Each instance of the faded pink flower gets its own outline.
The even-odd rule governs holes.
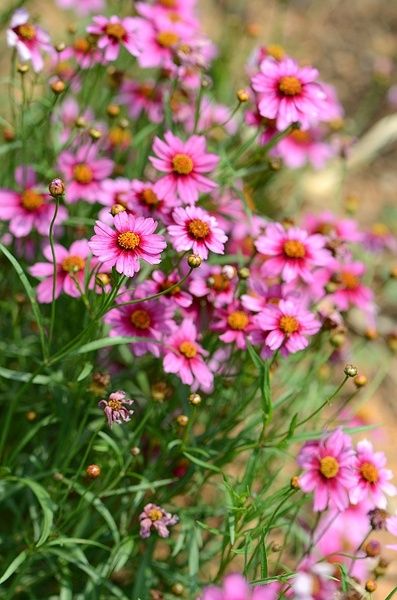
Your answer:
[[[86,16],[92,13],[104,11],[105,5],[104,0],[56,0],[56,4],[61,8],[65,10],[73,10],[78,14],[82,16]]]
[[[146,114],[149,120],[154,123],[160,123],[164,117],[163,98],[163,90],[161,85],[152,80],[145,79],[144,82],[126,79],[122,83],[119,95],[119,101],[126,106],[128,113],[134,120],[139,118],[142,113]]]
[[[322,130],[318,128],[311,127],[310,129],[304,130],[299,129],[294,131],[277,143],[275,147],[271,150],[270,155],[280,157],[286,166],[292,169],[296,169],[304,166],[308,164],[312,165],[315,169],[322,169],[329,160],[336,154],[337,150],[333,145],[324,139],[324,134]]]
[[[300,486],[303,492],[314,494],[313,511],[322,511],[329,507],[335,508],[341,511],[345,510],[349,505],[349,494],[356,484],[356,478],[353,472],[354,454],[350,437],[344,434],[341,429],[337,429],[327,434],[320,440],[306,443],[301,450],[298,457],[298,462],[305,472],[299,477]]]
[[[224,245],[228,238],[218,226],[216,218],[210,215],[200,207],[193,206],[189,206],[185,208],[176,208],[172,214],[173,219],[176,224],[168,226],[168,232],[172,239],[172,243],[177,251],[184,251],[191,250],[203,259],[207,259],[210,251],[219,254],[224,254]]]
[[[101,182],[110,175],[113,169],[113,161],[107,158],[99,158],[97,155],[98,151],[96,145],[83,145],[78,148],[75,153],[65,151],[60,154],[58,161],[58,167],[65,179],[67,187],[66,202],[70,203],[74,203],[81,199],[91,203],[96,203],[101,189]]]
[[[355,504],[367,498],[372,502],[375,507],[385,509],[387,505],[386,495],[394,496],[397,492],[396,487],[389,482],[393,477],[392,471],[385,468],[386,464],[386,455],[382,452],[374,452],[372,443],[367,440],[363,440],[357,443],[357,449],[354,464],[354,471],[357,476],[357,481],[355,486],[350,492],[351,503]]]
[[[150,218],[135,217],[122,211],[113,218],[114,229],[100,221],[96,221],[95,234],[91,239],[89,245],[94,255],[110,266],[115,266],[117,272],[131,277],[140,270],[140,260],[144,260],[150,264],[159,264],[161,260],[161,253],[166,246],[164,237],[154,233],[157,227],[157,222]]]
[[[52,48],[49,35],[36,25],[33,25],[29,20],[29,13],[22,8],[15,11],[12,17],[9,29],[7,31],[7,40],[8,46],[15,48],[21,61],[31,61],[34,71],[38,72],[43,69],[44,63],[41,52],[51,52]]]
[[[117,59],[121,46],[124,46],[128,52],[134,56],[138,56],[141,50],[138,41],[139,32],[142,22],[140,19],[132,17],[121,18],[117,16],[106,17],[101,15],[93,16],[93,22],[87,28],[87,32],[97,37],[97,47],[104,51],[104,61],[111,62]]]
[[[102,408],[111,428],[114,423],[120,424],[129,421],[134,411],[125,407],[132,405],[134,401],[126,397],[126,392],[120,390],[110,394],[107,400],[103,399],[98,403],[98,407]]]
[[[242,575],[238,574],[230,574],[223,579],[222,587],[210,586],[205,588],[202,595],[199,600],[277,600],[280,590],[280,584],[276,582],[269,583],[265,585],[255,586],[252,587]]]
[[[167,538],[170,532],[168,528],[178,523],[179,519],[177,515],[172,515],[164,510],[163,508],[153,503],[149,503],[144,508],[139,517],[140,523],[140,537],[144,539],[150,537],[152,528],[156,531],[160,537]]]
[[[169,131],[164,134],[165,142],[156,137],[152,148],[158,157],[148,157],[156,170],[168,173],[156,183],[156,188],[161,196],[171,195],[175,197],[179,197],[182,202],[193,205],[198,199],[200,193],[209,192],[216,188],[218,185],[203,175],[214,170],[219,161],[219,156],[207,153],[205,137],[193,135],[185,142]]]

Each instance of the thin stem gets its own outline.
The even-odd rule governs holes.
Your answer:
[[[50,351],[52,340],[55,321],[56,305],[55,301],[56,285],[56,281],[57,267],[55,251],[54,240],[54,227],[59,208],[59,197],[55,197],[55,209],[53,217],[50,224],[49,235],[49,239],[53,264],[53,273],[52,292],[51,315],[49,334],[48,345],[49,352]]]

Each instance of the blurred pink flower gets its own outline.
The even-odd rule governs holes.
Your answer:
[[[67,187],[66,202],[70,203],[74,203],[81,199],[91,203],[97,202],[101,182],[110,175],[113,169],[113,161],[107,158],[100,158],[97,156],[98,152],[96,145],[81,145],[74,153],[67,151],[62,152],[58,159],[58,167],[65,179]]]
[[[392,471],[385,468],[386,462],[386,455],[382,452],[374,452],[372,443],[367,440],[363,440],[357,443],[357,449],[354,464],[354,471],[357,477],[357,481],[355,486],[350,492],[351,503],[356,504],[362,500],[367,499],[372,502],[374,507],[385,509],[387,505],[386,495],[394,496],[397,492],[396,487],[389,482],[393,477]]]
[[[121,46],[124,46],[128,52],[134,56],[138,56],[141,51],[141,47],[139,43],[139,33],[142,23],[140,19],[132,17],[121,18],[117,16],[106,17],[101,15],[97,15],[93,17],[93,22],[87,27],[87,31],[98,38],[96,44],[99,49],[104,51],[104,61],[111,62],[117,59]]]
[[[92,13],[104,11],[105,5],[104,0],[56,0],[56,4],[61,8],[65,10],[71,10],[75,11],[79,15],[86,16]]]
[[[43,69],[44,63],[42,56],[42,52],[52,52],[52,48],[49,35],[36,25],[33,25],[29,20],[29,13],[22,8],[15,11],[12,17],[9,29],[7,31],[7,42],[8,46],[15,48],[21,61],[26,62],[31,61],[34,71],[38,72]]]
[[[127,79],[122,82],[118,98],[121,103],[125,105],[130,116],[134,119],[138,119],[142,113],[146,115],[149,120],[154,123],[160,123],[164,117],[163,98],[163,88],[153,80],[147,79],[144,82]]]
[[[252,587],[241,574],[229,574],[224,580],[221,588],[216,586],[210,586],[205,588],[202,595],[199,600],[277,600],[280,590],[280,583],[274,582],[264,585]]]

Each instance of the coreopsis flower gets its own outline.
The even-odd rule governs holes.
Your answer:
[[[319,121],[326,121],[330,119],[329,109],[326,102],[327,95],[318,79],[319,72],[311,67],[301,67],[292,59],[287,57],[277,62],[271,58],[266,58],[260,63],[260,72],[253,76],[251,81],[253,89],[258,93],[258,108],[261,115],[269,119],[275,119],[278,130],[283,130],[293,123],[299,122],[304,129]]]
[[[331,277],[331,281],[335,281],[336,290],[328,296],[339,310],[345,311],[352,307],[360,308],[366,311],[372,312],[373,306],[373,291],[362,283],[362,278],[366,269],[363,263],[356,261],[342,264],[334,263],[332,272],[330,273]]]
[[[397,238],[385,223],[374,223],[369,231],[365,232],[363,239],[363,245],[372,252],[381,252],[385,250],[395,253],[397,250]]]
[[[133,404],[133,400],[127,398],[126,392],[120,390],[110,394],[107,400],[103,399],[98,403],[98,407],[103,410],[110,427],[115,423],[120,424],[123,422],[129,422],[134,411],[128,408],[127,407]]]
[[[313,493],[314,499],[313,511],[322,511],[329,507],[344,511],[349,505],[349,494],[357,482],[353,472],[354,454],[350,437],[343,433],[341,429],[337,429],[326,435],[320,440],[306,443],[301,450],[298,457],[298,462],[304,471],[299,478],[300,489],[307,493]]]
[[[57,133],[57,138],[62,145],[67,143],[71,138],[73,128],[76,127],[76,122],[78,118],[81,118],[88,123],[92,122],[94,118],[94,114],[90,108],[83,110],[80,106],[78,102],[74,97],[70,96],[65,99],[55,112],[54,110],[53,121],[56,128],[59,122],[62,126],[61,132]]]
[[[193,204],[197,201],[200,193],[210,192],[217,187],[216,183],[203,175],[213,171],[219,162],[219,156],[206,152],[206,141],[204,137],[194,135],[184,142],[168,130],[164,136],[164,141],[157,137],[154,139],[153,149],[157,156],[148,158],[157,170],[168,173],[156,183],[156,188],[161,196],[171,195],[180,199],[183,203]]]
[[[321,234],[330,238],[338,240],[342,242],[347,242],[356,243],[362,241],[363,237],[362,233],[359,231],[357,222],[353,219],[342,218],[329,211],[325,211],[318,214],[309,213],[304,217],[303,224],[305,229],[311,234]]]
[[[242,575],[238,574],[231,574],[226,576],[222,583],[222,587],[210,586],[205,588],[199,600],[277,600],[281,587],[278,582],[274,582],[263,585],[252,587]]]
[[[177,252],[191,250],[197,255],[204,259],[208,258],[209,251],[219,254],[224,254],[224,245],[228,238],[218,226],[216,218],[210,215],[200,207],[193,206],[189,206],[185,208],[178,207],[173,211],[172,215],[175,225],[168,226],[168,233]]]
[[[238,301],[233,301],[225,308],[220,308],[216,309],[213,316],[214,320],[211,329],[220,333],[219,339],[226,343],[235,343],[238,349],[245,349],[247,344],[247,340],[254,327],[252,316]]]
[[[197,341],[197,329],[191,319],[184,319],[168,338],[163,363],[164,371],[168,373],[174,373],[178,375],[183,383],[189,385],[193,392],[200,388],[204,391],[210,391],[213,383],[213,375],[202,358],[208,354],[204,349]]]
[[[84,70],[93,67],[93,65],[103,63],[103,58],[101,52],[96,45],[95,40],[88,35],[84,36],[77,36],[72,41],[57,57],[57,61],[54,66],[56,72],[64,81],[65,77],[65,65],[68,66],[70,60],[74,59],[80,68]],[[75,90],[76,73],[74,69],[70,76],[66,77],[66,80],[71,80],[71,84],[73,91],[79,91],[80,87]]]
[[[98,157],[98,150],[96,145],[83,145],[78,148],[75,153],[65,151],[60,154],[58,161],[58,167],[66,182],[67,188],[66,202],[70,203],[74,203],[81,199],[91,203],[96,203],[101,187],[101,182],[109,176],[113,169],[113,161],[107,158],[102,158]]]
[[[331,600],[337,591],[338,587],[337,583],[334,579],[334,567],[330,564],[326,562],[316,562],[310,557],[303,561],[298,567],[297,572],[292,581],[292,591],[294,600]]]
[[[56,4],[62,9],[67,10],[73,10],[78,14],[82,16],[86,16],[90,14],[103,11],[105,7],[105,3],[104,0],[83,0],[85,1],[77,0],[56,0]]]
[[[58,298],[62,291],[66,294],[73,297],[79,297],[84,292],[85,286],[85,271],[87,259],[89,255],[89,248],[87,240],[80,240],[73,243],[68,250],[60,244],[54,244],[54,248],[56,264],[55,298]],[[53,278],[54,268],[50,244],[44,248],[43,253],[48,262],[39,262],[30,267],[29,272],[35,277],[44,278],[37,288],[37,296],[40,303],[48,303],[52,302],[53,286]],[[96,284],[91,282],[92,286]]]
[[[132,119],[137,120],[143,112],[152,123],[160,123],[163,119],[164,115],[163,98],[164,92],[162,86],[153,80],[147,79],[143,82],[127,79],[122,82],[118,98],[121,103],[125,105],[129,115]]]
[[[108,178],[101,181],[99,191],[97,197],[97,202],[109,207],[118,204],[128,209],[132,199],[132,181],[123,177],[119,177],[114,179]]]
[[[180,518],[176,515],[172,515],[164,510],[162,507],[152,503],[147,503],[139,517],[140,523],[140,537],[145,539],[151,536],[152,529],[157,532],[160,537],[167,538],[170,533],[168,528],[178,523]]]
[[[312,127],[306,130],[295,130],[277,143],[275,147],[271,150],[270,155],[280,158],[286,166],[292,169],[296,169],[309,164],[316,169],[322,169],[325,165],[337,152],[337,148],[324,139],[324,132],[318,128]]]
[[[183,291],[179,285],[176,285],[180,279],[178,272],[174,271],[166,275],[166,274],[159,270],[155,270],[152,274],[152,282],[148,282],[152,284],[152,293],[158,293],[165,292],[164,297],[167,303],[171,302],[182,308],[187,308],[191,305],[193,300],[191,295],[187,292]]]
[[[137,357],[148,353],[159,358],[161,349],[160,343],[171,331],[171,321],[173,314],[173,309],[171,305],[165,305],[157,300],[150,300],[127,305],[118,306],[112,309],[105,317],[105,321],[110,327],[110,336],[116,336],[135,337],[138,339],[131,344],[131,350]],[[120,302],[126,302],[132,298],[126,293],[119,297]],[[138,338],[143,338],[141,342]]]
[[[164,237],[154,233],[157,227],[157,222],[150,218],[136,217],[124,212],[115,215],[113,222],[114,228],[110,227],[101,221],[97,221],[94,228],[95,232],[89,243],[92,253],[109,266],[115,266],[117,272],[131,277],[140,270],[140,260],[144,260],[150,264],[159,264],[161,260],[161,253],[166,246]]]
[[[16,238],[28,236],[32,230],[36,230],[40,235],[48,236],[51,222],[54,216],[55,208],[55,203],[48,193],[45,192],[43,187],[38,185],[35,173],[32,168],[25,166],[18,166],[15,171],[15,181],[19,188],[19,192],[11,189],[0,189],[0,220],[9,221],[9,230]],[[67,211],[63,206],[59,206],[56,219],[54,224],[59,225],[67,219]]]
[[[170,196],[161,196],[156,188],[155,184],[138,180],[133,180],[131,184],[132,194],[131,203],[129,208],[134,210],[143,216],[161,217],[162,221],[166,223],[172,222],[171,221],[170,213],[177,204]]]
[[[374,452],[372,443],[367,440],[358,441],[354,465],[354,471],[357,476],[357,480],[356,484],[350,493],[351,502],[355,504],[367,498],[372,502],[375,507],[385,509],[387,505],[386,495],[394,496],[397,492],[396,487],[389,482],[393,477],[392,471],[385,468],[386,462],[386,455],[382,452]]]
[[[43,69],[44,63],[42,56],[42,51],[51,52],[52,49],[49,35],[36,25],[30,22],[28,12],[22,8],[15,11],[12,17],[9,28],[7,31],[7,40],[8,46],[15,48],[21,61],[27,62],[31,62],[35,72],[39,72]]]
[[[213,265],[203,264],[200,269],[193,271],[192,276],[189,280],[189,290],[192,295],[199,298],[205,298],[208,302],[216,307],[227,305],[232,302],[237,284],[238,280],[235,272],[232,277],[218,265]]]
[[[313,279],[313,270],[317,267],[328,265],[331,261],[331,255],[325,248],[326,238],[320,234],[310,235],[306,231],[297,227],[292,227],[285,229],[280,223],[272,223],[267,226],[265,234],[259,237],[255,244],[258,251],[267,257],[263,267],[265,275],[274,277],[280,275],[285,282],[290,282],[299,278],[310,283]]]
[[[87,28],[88,32],[97,38],[96,44],[99,49],[104,51],[104,61],[111,62],[116,60],[119,54],[121,46],[125,47],[128,52],[134,56],[138,56],[141,51],[141,46],[139,42],[139,33],[142,23],[140,19],[132,17],[121,18],[114,15],[109,18],[101,15],[95,15],[91,24]]]

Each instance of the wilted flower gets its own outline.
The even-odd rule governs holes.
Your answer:
[[[110,394],[107,400],[103,399],[97,404],[99,408],[103,409],[109,425],[111,428],[114,423],[120,424],[129,421],[134,411],[127,408],[126,407],[133,404],[133,400],[129,399],[124,391],[119,390]]]
[[[150,537],[152,528],[157,532],[160,537],[167,538],[170,532],[168,528],[178,523],[179,519],[177,515],[172,515],[164,510],[163,508],[153,503],[149,503],[145,507],[139,518],[140,522],[140,536],[144,539]]]

